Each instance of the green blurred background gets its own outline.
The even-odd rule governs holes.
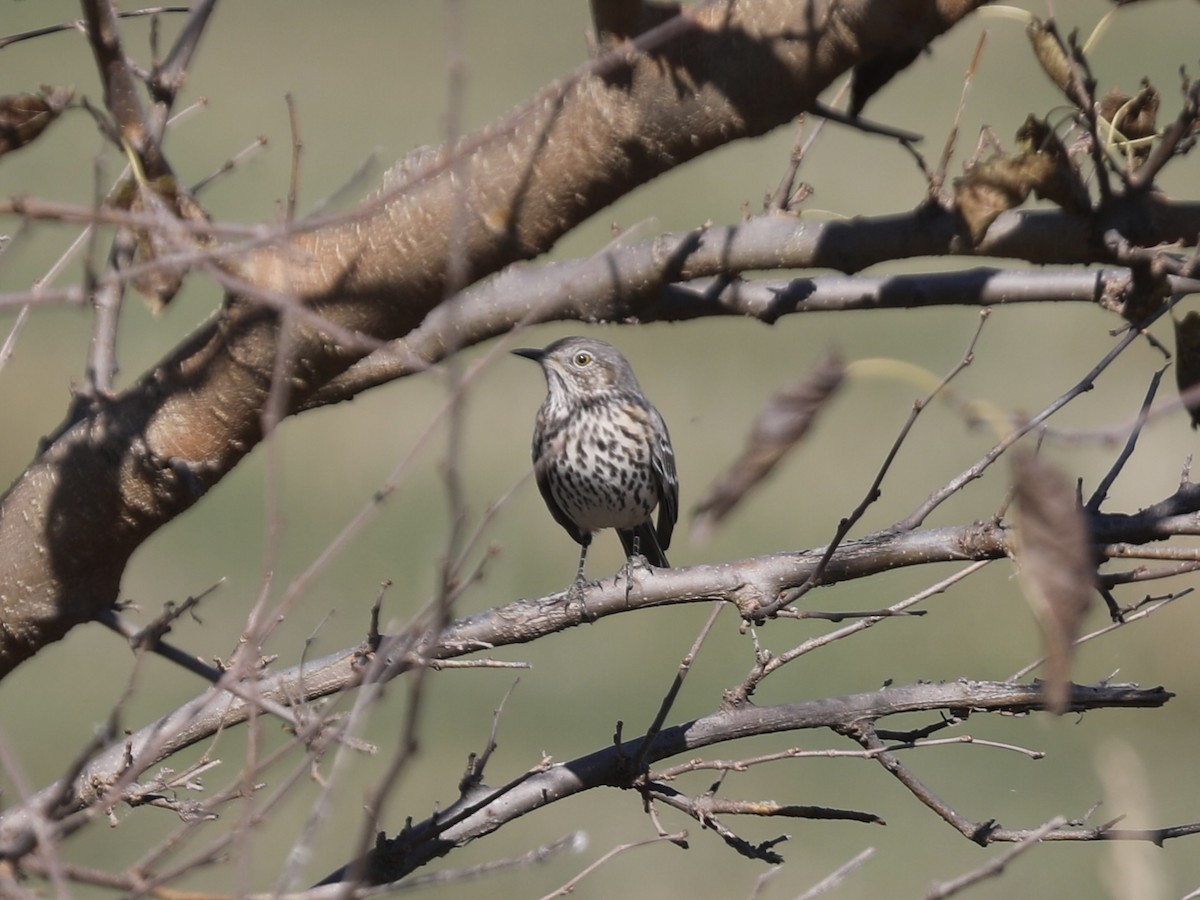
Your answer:
[[[180,104],[208,102],[171,132],[166,150],[184,180],[204,177],[262,133],[270,144],[201,196],[218,221],[270,222],[289,188],[290,140],[284,93],[295,96],[304,147],[300,211],[336,193],[370,155],[382,166],[445,135],[452,9],[460,9],[467,79],[462,128],[479,128],[586,59],[584,2],[254,2],[219,6]],[[261,447],[191,512],[150,540],[131,561],[122,590],[140,621],[224,578],[223,586],[172,637],[203,658],[229,655],[268,573],[277,598],[382,485],[397,462],[413,454],[412,468],[368,528],[310,584],[270,645],[282,666],[359,642],[380,582],[392,579],[384,614],[395,629],[429,599],[446,538],[444,378],[428,375],[389,386],[349,403],[284,423],[269,454]],[[1189,597],[1156,617],[1082,649],[1075,678],[1083,683],[1112,677],[1178,692],[1165,710],[1017,720],[977,717],[958,731],[1048,751],[1043,761],[976,745],[926,750],[906,758],[918,775],[965,816],[1024,828],[1103,804],[1093,822],[1124,814],[1127,828],[1200,820],[1195,758],[1200,736],[1195,600]],[[632,329],[555,325],[528,330],[513,345],[539,345],[581,330],[618,343],[668,421],[679,459],[685,514],[739,449],[759,404],[834,346],[850,359],[893,356],[942,374],[960,358],[978,321],[974,310],[939,310],[790,317],[772,327],[734,319]],[[531,663],[507,704],[487,781],[502,784],[548,755],[561,762],[609,743],[617,719],[632,733],[647,724],[709,608],[699,605],[619,617],[495,655]],[[728,778],[721,795],[871,810],[889,826],[727,819],[731,828],[755,843],[787,832],[786,865],[761,896],[793,897],[868,846],[878,851],[833,897],[920,896],[929,883],[973,868],[1006,848],[978,849],[929,813],[873,763],[845,759],[778,763]],[[917,680],[1006,677],[1038,654],[1037,634],[1009,564],[999,563],[928,604],[928,617],[895,620],[796,663],[763,685],[761,704],[852,693]],[[865,379],[848,385],[813,435],[705,547],[692,543],[683,522],[670,555],[678,566],[820,545],[860,499],[919,392],[912,385]],[[0,687],[0,736],[20,770],[0,774],[5,804],[58,776],[132,683],[121,723],[137,728],[203,689],[196,679],[155,658],[136,665],[118,638],[87,626],[25,665]],[[963,122],[954,173],[986,123],[1007,143],[1028,113],[1064,118],[1061,98],[1033,66],[1021,26],[1008,18],[976,16],[886,88],[867,109],[872,118],[924,134],[927,157],[939,155],[981,29],[989,36]],[[997,309],[957,392],[1032,413],[1060,394],[1109,349],[1117,319],[1087,305]],[[606,244],[614,221],[639,236],[736,220],[777,186],[795,135],[788,128],[708,156],[639,191],[564,239],[555,257],[586,256]],[[1200,856],[1195,838],[1152,844],[1049,845],[1025,856],[972,897],[1174,897],[1200,886]],[[444,897],[534,897],[553,889],[616,845],[653,836],[635,794],[596,790],[515,823],[444,861],[456,867],[517,854],[581,828],[588,846],[540,867],[441,890]],[[0,378],[0,477],[15,478],[66,411],[71,384],[80,381],[92,320],[77,308],[36,311]],[[513,672],[487,669],[443,672],[429,678],[419,758],[386,809],[389,832],[452,801],[468,752],[481,750]],[[462,466],[472,526],[529,471],[528,435],[544,383],[528,363],[496,353],[469,392]],[[665,811],[666,826],[692,832],[689,853],[664,844],[631,851],[583,881],[575,896],[746,897],[767,866],[738,857],[711,834]],[[924,181],[908,155],[890,142],[829,125],[800,172],[815,188],[811,216],[873,215],[910,209],[923,197]],[[499,550],[457,613],[562,589],[573,574],[577,549],[546,513],[529,479],[484,527],[480,547]],[[1161,0],[1126,8],[1092,54],[1100,84],[1134,90],[1144,74],[1164,91],[1163,120],[1178,112],[1178,65],[1194,65],[1200,7],[1188,0]],[[32,148],[0,160],[0,192],[86,204],[123,164],[76,108]],[[993,440],[938,404],[926,411],[857,534],[893,522],[983,453]],[[391,685],[364,733],[382,752],[351,760],[305,880],[319,877],[348,858],[361,822],[363,800],[397,746],[407,698],[400,682]],[[120,384],[127,385],[218,306],[218,289],[197,277],[161,318],[131,300],[122,319]],[[79,33],[65,32],[0,50],[0,94],[64,83],[101,105],[90,53]],[[271,887],[318,787],[305,780],[279,814],[238,846],[239,863],[196,873],[185,884],[208,890]],[[1183,414],[1149,428],[1106,508],[1127,513],[1171,494],[1195,442]],[[1140,342],[1055,423],[1063,427],[1107,427],[1133,416],[1161,356]],[[707,714],[752,665],[750,640],[727,611],[701,655],[670,720]],[[167,811],[116,812],[121,826],[92,828],[65,847],[72,863],[112,868],[131,863],[178,824]],[[0,230],[16,237],[0,261],[0,293],[26,290],[76,235],[71,227],[3,221]],[[883,607],[951,573],[948,566],[848,583],[810,595],[811,606],[836,610]],[[1005,496],[1004,466],[938,510],[930,526],[989,518]],[[0,32],[10,34],[80,16],[73,3],[0,1]],[[1091,490],[1113,460],[1115,447],[1051,446],[1047,452]],[[752,756],[791,746],[847,748],[832,735],[803,733],[719,748],[709,756]],[[758,631],[763,644],[778,653],[828,626],[780,621]],[[207,779],[213,788],[233,777],[247,748],[241,728],[212,750],[225,764]],[[1190,158],[1172,166],[1160,184],[1172,196],[1195,199],[1197,163]],[[1080,0],[1059,8],[1086,35],[1111,3]],[[621,566],[617,539],[603,535],[588,560],[594,578]],[[247,810],[230,804],[222,821],[192,838],[182,856],[204,847]],[[146,62],[149,20],[125,22],[126,45]],[[920,260],[887,271],[918,271],[948,264]],[[703,774],[679,785],[697,793],[712,780]],[[266,722],[261,740],[277,746],[282,732]],[[165,47],[183,18],[164,19]],[[271,506],[267,475],[274,465],[278,500]],[[286,775],[278,768],[263,778],[271,791]],[[462,355],[474,362],[495,346]],[[78,263],[59,282],[79,279]]]

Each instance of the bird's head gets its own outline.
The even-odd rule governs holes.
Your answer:
[[[543,349],[516,349],[512,353],[539,362],[544,371],[551,394],[558,388],[569,394],[591,394],[616,390],[638,390],[636,379],[628,362],[618,350],[608,343],[591,338],[567,337],[553,343]]]

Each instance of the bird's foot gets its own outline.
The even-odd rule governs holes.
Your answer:
[[[596,617],[589,613],[586,603],[586,594],[592,583],[588,581],[580,574],[564,594],[564,603],[568,611],[573,604],[578,604],[581,611],[581,619],[588,622],[595,621]]]
[[[614,575],[614,585],[623,578],[625,586],[625,600],[627,607],[630,603],[632,590],[637,569],[650,573],[654,568],[647,558],[639,553],[635,552],[626,559],[626,564]]]

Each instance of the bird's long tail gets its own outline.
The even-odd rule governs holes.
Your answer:
[[[632,557],[636,553],[644,557],[648,563],[655,567],[666,568],[670,565],[659,542],[656,529],[651,521],[647,521],[633,529],[618,529],[618,533],[627,557]]]

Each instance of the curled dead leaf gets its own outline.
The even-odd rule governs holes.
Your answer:
[[[1116,134],[1114,143],[1128,157],[1133,168],[1139,166],[1149,154],[1152,147],[1151,139],[1157,135],[1157,118],[1160,102],[1160,93],[1148,80],[1143,79],[1141,88],[1136,95],[1131,96],[1116,88],[1111,89],[1099,102],[1099,113],[1112,127]]]
[[[1058,35],[1053,20],[1043,21],[1033,16],[1025,31],[1038,61],[1046,75],[1068,98],[1072,100],[1071,83],[1071,62],[1067,52]]]
[[[1176,359],[1175,368],[1177,385],[1185,407],[1188,411],[1194,428],[1200,427],[1200,312],[1190,311],[1180,320],[1174,320],[1174,327],[1176,346]]]
[[[1157,115],[1160,104],[1160,93],[1147,79],[1143,79],[1141,88],[1136,95],[1131,96],[1114,87],[1099,101],[1099,112],[1127,138],[1136,139],[1152,137],[1157,134]]]
[[[159,220],[155,225],[137,229],[138,254],[141,261],[156,264],[140,272],[132,281],[134,288],[142,295],[153,312],[160,313],[180,289],[188,268],[187,264],[161,261],[164,257],[209,245],[210,241],[181,226],[180,222],[197,223],[210,221],[208,214],[187,189],[181,189],[174,175],[164,175],[147,183],[132,177],[121,183],[109,197],[109,202],[114,206],[138,213],[155,215]]]
[[[37,138],[58,116],[73,98],[73,89],[65,87],[43,88],[39,94],[19,94],[0,97],[0,156],[25,146]]]
[[[1096,574],[1086,521],[1072,484],[1065,474],[1040,456],[1021,449],[1012,457],[1016,505],[1015,520],[1017,540],[1014,553],[1025,594],[1041,629],[1046,660],[1046,704],[1049,711],[1060,714],[1069,710],[1071,690],[1070,672],[1074,646],[1095,593]]]
[[[1051,200],[1069,212],[1086,213],[1090,206],[1086,189],[1070,156],[1048,124],[1030,115],[1017,133],[1018,151],[1012,154],[999,153],[970,167],[964,176],[955,181],[955,201],[957,210],[974,244],[979,243],[994,220],[1003,212],[1022,204],[1031,193],[1040,198]]]
[[[1133,325],[1140,328],[1169,300],[1172,293],[1171,284],[1165,274],[1139,269],[1132,269],[1127,289],[1122,292],[1120,302],[1111,308]]]
[[[742,454],[716,482],[696,509],[692,535],[698,540],[704,540],[716,525],[736,507],[748,492],[761,482],[792,447],[804,437],[812,425],[817,414],[841,384],[845,373],[845,364],[836,352],[830,351],[818,362],[817,366],[802,379],[773,395],[760,412]]]

